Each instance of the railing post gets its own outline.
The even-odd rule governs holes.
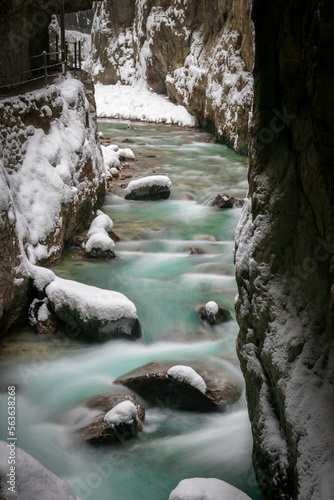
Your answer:
[[[56,52],[55,50],[56,54],[56,61],[60,60],[59,59],[59,53],[58,55],[59,47],[59,38],[57,33],[56,35]]]
[[[47,55],[46,51],[43,51],[44,70],[44,76],[45,86],[49,85],[48,84],[48,80],[47,67]]]
[[[78,45],[79,43],[79,48],[78,46],[79,52],[78,56],[79,62],[79,70],[81,70],[81,40],[79,40]]]
[[[65,43],[65,60],[64,65],[65,69],[64,72],[65,76],[67,74],[68,62],[68,45],[69,44]]]
[[[76,70],[77,68],[77,43],[75,40],[74,45],[74,66]]]
[[[66,53],[65,32],[65,11],[64,0],[60,0],[60,17],[61,37],[61,51],[62,69],[64,74],[66,75],[67,68],[66,65],[66,58],[67,60]]]

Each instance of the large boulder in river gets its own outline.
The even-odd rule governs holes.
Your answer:
[[[220,194],[218,194],[211,203],[211,205],[215,207],[220,209],[239,208],[243,206],[244,204],[244,199],[231,196],[228,195],[224,193]]]
[[[153,362],[136,369],[118,378],[114,383],[126,386],[137,393],[144,399],[153,404],[184,410],[209,412],[224,411],[226,405],[234,403],[240,398],[243,388],[241,384],[228,381],[224,373],[196,361],[187,361],[185,365],[177,365],[165,362]]]
[[[171,180],[165,175],[154,175],[131,181],[128,185],[125,191],[125,199],[130,200],[150,200],[154,201],[162,199],[166,199],[170,196],[170,192]]]
[[[133,437],[137,436],[138,432],[142,430],[142,423],[145,417],[145,410],[136,400],[133,394],[118,392],[92,397],[86,404],[87,408],[98,411],[98,414],[92,413],[92,418],[90,422],[77,431],[83,440],[95,445],[102,444],[119,444]]]
[[[93,340],[100,341],[117,338],[122,338],[132,340],[139,338],[141,335],[141,327],[139,322],[135,305],[125,296],[117,291],[106,290],[69,280],[59,278],[54,275],[53,280],[45,287],[45,293],[49,301],[48,306],[53,313],[64,323],[76,328],[78,332]]]
[[[29,454],[14,445],[10,449],[9,442],[0,441],[0,496],[1,500],[38,500],[36,499],[51,500],[57,499],[66,500],[79,500],[72,490],[67,482],[58,477],[52,472],[46,468],[38,461]],[[7,487],[14,486],[7,483],[12,477],[7,475],[14,470],[12,476],[15,487],[15,492],[9,491]],[[11,458],[15,457],[15,462],[14,469],[10,470],[9,459],[11,451],[12,453]]]
[[[175,489],[171,493],[168,500],[251,500],[249,496],[244,493],[240,490],[229,484],[224,481],[214,478],[189,478],[181,481]]]

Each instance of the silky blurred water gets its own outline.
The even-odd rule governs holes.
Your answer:
[[[100,130],[116,144],[134,149],[137,159],[135,164],[139,176],[151,172],[168,174],[172,181],[172,196],[164,202],[136,202],[124,200],[124,188],[119,187],[107,196],[103,210],[114,220],[114,231],[122,239],[116,245],[117,260],[98,262],[83,260],[76,249],[70,249],[59,264],[52,268],[58,276],[125,293],[135,304],[143,329],[143,338],[137,342],[111,341],[101,345],[91,345],[77,339],[56,338],[40,339],[29,328],[2,343],[2,360],[0,373],[3,386],[18,385],[18,444],[58,475],[67,480],[82,500],[168,500],[169,493],[181,479],[198,476],[220,478],[243,490],[254,500],[263,498],[255,483],[251,460],[252,440],[244,396],[224,414],[212,415],[151,407],[138,398],[147,409],[143,434],[119,448],[93,448],[73,439],[73,429],[88,414],[82,403],[87,397],[121,389],[112,383],[117,377],[148,362],[166,360],[180,364],[189,359],[198,359],[225,372],[230,379],[243,383],[235,351],[235,340],[238,329],[235,319],[225,324],[212,328],[200,322],[196,307],[212,299],[233,311],[236,288],[233,262],[234,232],[240,213],[240,209],[219,211],[209,206],[209,201],[220,192],[245,197],[247,188],[247,161],[224,146],[213,143],[211,135],[194,130],[142,123],[107,120],[99,122]],[[6,396],[4,392],[0,397],[0,419],[6,417]],[[204,253],[197,255],[186,253],[189,247],[199,247]],[[7,439],[6,431],[2,429],[0,439]],[[123,139],[134,141],[122,144]]]

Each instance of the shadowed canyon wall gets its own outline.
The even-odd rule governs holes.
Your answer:
[[[0,54],[0,86],[11,84],[27,80],[31,78],[39,76],[39,73],[29,71],[43,66],[43,60],[40,58],[31,59],[31,57],[41,54],[44,50],[48,52],[49,39],[48,38],[48,26],[51,20],[52,14],[60,14],[60,6],[64,0],[0,0],[0,39],[2,50]],[[65,0],[64,3],[66,13],[72,13],[81,10],[91,9],[93,0]]]
[[[95,80],[107,84],[115,84],[119,81],[125,84],[132,84],[145,81],[156,93],[167,93],[171,100],[186,107],[190,112],[196,116],[200,125],[216,134],[217,138],[245,155],[248,149],[248,130],[251,111],[253,84],[252,74],[253,62],[253,25],[250,18],[251,0],[187,0],[183,2],[179,0],[142,0],[137,2],[116,0],[106,0],[95,5],[95,14],[92,33],[93,50],[92,57],[92,68]]]
[[[287,0],[253,0],[253,18],[256,34],[254,80],[254,119],[250,152],[249,199],[243,210],[236,237],[236,270],[239,293],[236,308],[240,329],[237,348],[246,381],[248,405],[254,440],[253,458],[259,484],[269,499],[329,500],[334,497],[334,401],[333,392],[334,370],[333,329],[333,259],[334,227],[333,223],[334,165],[333,137],[334,133],[334,66],[333,62],[334,30],[334,4],[329,0],[309,0],[302,2]]]

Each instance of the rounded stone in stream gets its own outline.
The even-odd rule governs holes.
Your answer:
[[[220,194],[219,193],[211,203],[211,205],[217,208],[222,209],[235,208],[239,208],[243,206],[244,204],[244,199],[231,196],[228,195],[224,193]]]
[[[102,289],[70,280],[62,279],[54,276],[53,280],[46,286],[45,291],[49,308],[63,324],[65,333],[72,337],[82,334],[92,340],[99,341],[122,338],[128,340],[135,340],[141,337],[141,326],[139,322],[135,305],[124,295],[116,291]]]
[[[88,400],[86,404],[87,408],[100,411],[98,415],[93,417],[89,423],[77,431],[81,438],[85,441],[95,445],[106,444],[120,444],[129,439],[137,436],[142,429],[142,423],[145,417],[145,410],[136,400],[133,394],[119,392],[115,392],[104,395],[95,396]],[[125,422],[121,422],[117,424],[109,424],[105,419],[105,415],[111,410],[124,401],[129,401],[135,405],[137,412],[137,417]]]
[[[125,199],[129,200],[144,201],[155,201],[169,198],[170,194],[170,190],[171,182],[169,178],[165,175],[153,175],[131,181],[127,187],[125,193]]]
[[[198,312],[201,320],[213,326],[232,320],[232,316],[230,312],[227,308],[220,307],[219,305],[218,310],[215,314],[207,309],[206,305],[202,305],[198,307]]]
[[[227,380],[226,376],[221,371],[207,366],[199,362],[187,360],[184,365],[193,369],[204,381],[206,385],[206,389],[204,393],[187,381],[172,377],[167,373],[171,368],[181,363],[154,362],[147,364],[128,373],[118,378],[114,383],[126,386],[135,392],[150,403],[160,406],[164,406],[179,410],[209,412],[220,412],[225,410],[226,405],[235,403],[240,398],[243,388],[240,384]]]
[[[84,256],[87,258],[92,259],[107,260],[112,259],[117,257],[113,251],[109,249],[107,250],[99,248],[93,248],[90,252],[84,251]]]

